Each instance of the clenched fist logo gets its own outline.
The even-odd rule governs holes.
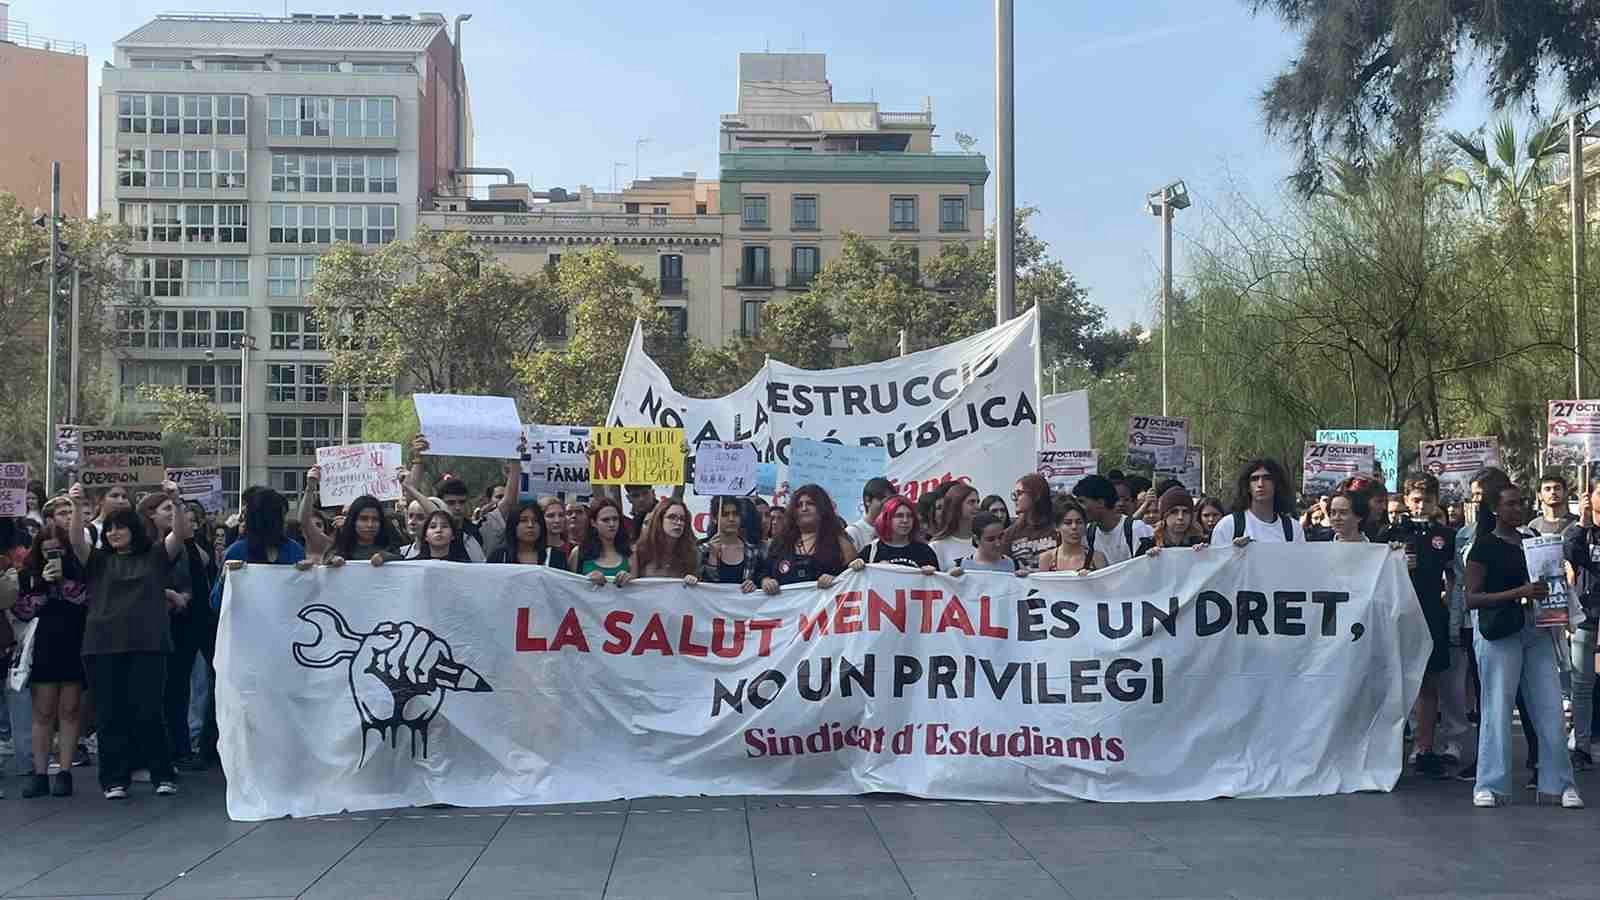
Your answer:
[[[339,611],[320,603],[304,607],[297,616],[317,628],[316,640],[293,644],[295,658],[301,665],[325,669],[348,661],[348,679],[362,729],[362,764],[365,760],[369,732],[395,747],[401,728],[409,733],[412,756],[428,757],[429,726],[440,710],[447,691],[488,692],[493,690],[477,672],[453,660],[449,645],[431,631],[410,622],[381,622],[368,634],[353,632]]]

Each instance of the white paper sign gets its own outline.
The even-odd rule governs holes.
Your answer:
[[[166,477],[178,485],[179,498],[185,501],[194,501],[199,503],[203,510],[211,513],[220,512],[224,506],[224,495],[221,469],[217,467],[189,467],[169,469]]]
[[[522,436],[522,425],[514,400],[508,397],[431,394],[414,394],[413,398],[421,429],[429,444],[428,455],[473,457],[503,459],[518,459],[518,442]]]
[[[547,567],[417,562],[298,571],[288,566],[247,566],[227,578],[217,642],[217,702],[230,817],[250,821],[437,803],[474,807],[583,802],[650,796],[906,793],[928,798],[1014,802],[1049,800],[1160,801],[1300,796],[1393,789],[1402,771],[1402,729],[1423,677],[1431,641],[1401,555],[1373,544],[1294,543],[1161,554],[1086,574],[929,576],[887,564],[845,573],[829,591],[796,584],[754,606],[735,584],[685,587],[679,579],[639,579],[623,590],[596,591],[585,579]],[[375,631],[395,622],[406,642]]]
[[[382,501],[399,499],[403,494],[395,473],[401,465],[401,449],[398,443],[365,443],[317,448],[317,463],[322,472],[318,492],[322,504],[328,506],[345,506],[364,494]]]
[[[27,485],[29,478],[29,465],[23,462],[0,463],[0,516],[11,517],[18,517],[26,514]]]
[[[707,497],[721,495],[744,496],[756,489],[759,460],[756,449],[747,443],[731,442],[701,442],[695,446],[694,493]]]
[[[525,429],[528,458],[523,461],[522,497],[563,496],[570,498],[591,493],[588,451],[591,444],[590,429],[583,427],[553,426],[527,424]]]
[[[1042,450],[1079,449],[1088,449],[1092,447],[1091,428],[1088,394],[1087,389],[1045,396],[1042,402],[1042,422],[1040,446]]]
[[[1160,449],[1182,448],[1188,445],[1189,418],[1185,417],[1133,416],[1129,418],[1128,437],[1128,460],[1130,464],[1153,467],[1156,462],[1155,454]]]
[[[1087,475],[1098,473],[1098,451],[1070,449],[1066,450],[1041,450],[1038,455],[1037,473],[1047,481],[1053,491],[1070,493],[1077,482]]]

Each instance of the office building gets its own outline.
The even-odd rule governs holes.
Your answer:
[[[84,217],[88,210],[88,61],[85,44],[34,34],[26,22],[10,18],[9,4],[0,0],[0,136],[0,191],[14,194],[24,209],[51,209],[51,162],[61,163],[61,212],[68,217]]]
[[[466,79],[443,16],[426,12],[412,16],[324,16],[162,15],[117,41],[99,93],[99,172],[102,207],[135,232],[125,271],[130,304],[116,314],[115,395],[127,415],[145,412],[138,391],[143,384],[172,384],[204,393],[233,417],[248,409],[246,484],[263,483],[296,495],[317,448],[343,441],[342,389],[327,382],[327,354],[306,304],[319,256],[337,241],[373,248],[410,236],[435,195],[459,193],[460,170],[471,166],[472,133]],[[349,439],[360,439],[361,397],[391,385],[354,386]],[[240,482],[236,445],[224,448],[225,483],[231,494]]]

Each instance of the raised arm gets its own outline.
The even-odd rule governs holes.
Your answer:
[[[508,460],[505,466],[505,488],[501,501],[497,507],[508,530],[514,529],[513,515],[520,502],[522,460],[529,458],[525,438],[519,439],[518,452],[518,459]]]
[[[170,488],[168,492],[174,501],[173,527],[165,539],[165,548],[169,559],[177,559],[184,552],[185,544],[193,535],[193,522],[187,505],[178,500],[176,485],[169,482]]]
[[[71,503],[71,513],[68,529],[69,541],[80,563],[86,564],[91,554],[83,520],[83,511],[85,503],[81,484],[74,482],[67,493]]]
[[[423,434],[418,433],[411,442],[412,458],[409,475],[406,481],[421,495],[425,495],[429,492],[424,490],[427,486],[425,469],[422,457],[430,447],[429,443]]]
[[[320,560],[332,542],[331,537],[324,532],[320,526],[320,518],[316,515],[320,502],[320,465],[313,465],[307,471],[305,477],[305,488],[302,492],[297,515],[302,527],[308,558]]]

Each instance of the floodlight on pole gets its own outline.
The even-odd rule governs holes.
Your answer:
[[[1161,352],[1161,409],[1163,417],[1169,415],[1168,365],[1168,334],[1170,323],[1170,305],[1172,289],[1172,219],[1174,211],[1189,208],[1191,202],[1185,183],[1179,180],[1147,194],[1147,205],[1149,212],[1162,220],[1162,261]]]

